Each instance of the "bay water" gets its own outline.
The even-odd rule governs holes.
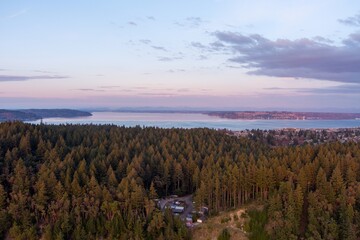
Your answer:
[[[268,129],[295,128],[310,129],[333,128],[347,128],[360,127],[360,120],[277,120],[253,120],[231,119],[226,119],[199,113],[145,113],[123,112],[92,112],[93,115],[88,117],[68,118],[48,118],[42,120],[44,124],[94,124],[98,125],[107,124],[112,124],[120,126],[132,127],[134,126],[168,128],[202,128],[223,129],[234,130],[257,129],[265,130]],[[40,120],[31,123],[40,123]]]

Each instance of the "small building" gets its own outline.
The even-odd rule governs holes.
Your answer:
[[[176,206],[172,205],[171,208],[173,213],[179,213],[179,214],[184,212],[184,209],[186,209],[182,206]]]

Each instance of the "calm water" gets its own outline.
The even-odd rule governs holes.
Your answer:
[[[242,120],[222,119],[217,117],[213,117],[202,114],[172,113],[140,113],[96,112],[92,112],[93,116],[76,118],[55,118],[43,119],[43,122],[47,124],[112,124],[129,127],[138,125],[143,126],[152,126],[164,128],[204,128],[202,127],[217,129],[241,130],[248,129],[267,129],[292,128],[343,128],[360,127],[360,120]],[[40,121],[36,121],[35,123],[40,123]]]

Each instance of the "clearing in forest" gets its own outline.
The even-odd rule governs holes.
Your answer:
[[[231,239],[247,240],[248,239],[246,231],[244,229],[245,222],[248,221],[248,216],[246,213],[246,208],[241,208],[236,210],[225,212],[223,212],[216,216],[208,218],[203,224],[200,224],[193,228],[192,233],[193,239],[202,240],[216,240],[219,235],[223,229],[227,228],[231,236]]]

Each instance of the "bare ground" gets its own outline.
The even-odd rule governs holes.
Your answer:
[[[221,213],[217,216],[209,218],[205,223],[195,226],[192,231],[192,235],[194,240],[216,240],[222,230],[226,228],[230,231],[231,239],[246,240],[248,239],[246,232],[243,229],[244,223],[248,219],[244,218],[245,208],[241,208],[233,211]],[[226,219],[230,219],[227,222]]]

